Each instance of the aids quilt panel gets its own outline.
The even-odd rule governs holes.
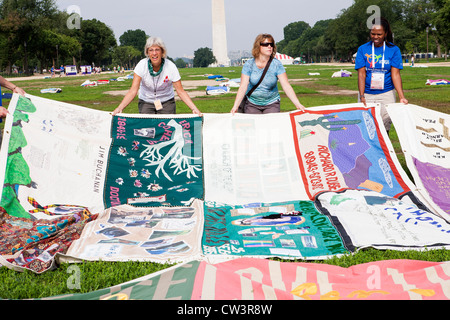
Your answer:
[[[254,115],[240,114],[233,115],[227,114],[204,114],[203,138],[204,142],[205,200],[234,205],[243,205],[255,202],[270,202],[289,201],[294,199],[303,200],[309,200],[302,183],[300,170],[297,162],[289,114],[266,114],[256,118]]]
[[[38,97],[14,95],[10,104],[0,157],[1,205],[6,211],[2,218],[2,237],[17,238],[18,246],[13,248],[5,244],[1,254],[18,266],[31,266],[36,259],[48,258],[34,271],[49,267],[56,254],[66,259],[102,260],[184,261],[202,256],[212,260],[245,257],[280,257],[288,259],[321,259],[351,252],[367,246],[392,249],[449,247],[449,223],[428,211],[428,205],[438,200],[423,201],[416,196],[416,190],[398,162],[386,133],[379,129],[380,117],[375,107],[363,108],[359,105],[324,106],[301,112],[260,115],[205,114],[202,118],[195,115],[117,115]],[[416,156],[417,161],[445,167],[445,160],[431,163],[431,159],[445,156],[446,145],[437,140],[448,136],[447,125],[436,118],[438,124],[431,126],[431,112],[419,132],[440,147],[430,157]],[[62,242],[59,250],[53,243],[42,245],[43,251],[32,251],[53,232],[58,233]],[[34,228],[35,222],[43,219],[61,221],[56,228]],[[442,179],[431,179],[427,170],[417,169],[446,194]],[[32,247],[21,246],[31,238],[37,238]]]
[[[105,207],[107,208],[122,204],[128,204],[136,206],[152,206],[171,205],[175,206],[190,205],[194,199],[203,199],[202,131],[202,119],[198,117],[150,118],[123,115],[114,117],[111,130],[112,140],[111,153],[105,185]]]
[[[341,192],[325,192],[317,196],[316,205],[320,211],[332,217],[336,228],[346,234],[344,239],[347,246],[354,246],[358,248],[370,247],[397,250],[423,248],[450,248],[450,225],[445,220],[430,212],[419,208],[407,197],[402,200],[384,195],[370,190],[353,190],[349,189]]]
[[[324,264],[293,262],[283,262],[266,259],[240,258],[229,261],[213,264],[203,261],[191,261],[127,283],[84,294],[74,294],[45,298],[52,300],[210,300],[247,300],[358,300],[450,300],[450,262],[429,262],[409,260],[391,260],[367,263],[345,268]],[[195,315],[198,305],[182,304],[177,309],[179,314]],[[258,315],[267,315],[273,313],[272,305],[257,305]],[[205,303],[201,308],[205,312],[200,316],[205,317],[215,313],[214,308]],[[222,312],[230,314],[235,306],[222,305]]]
[[[8,109],[13,116],[8,118],[2,144],[1,170],[2,192],[1,206],[12,216],[28,218],[46,218],[86,210],[97,214],[108,208],[124,204],[139,206],[189,206],[194,200],[203,198],[202,140],[201,136],[202,118],[193,116],[180,116],[171,118],[155,117],[112,116],[108,113],[28,95],[24,97],[15,94]]]
[[[397,197],[410,191],[409,182],[400,165],[391,157],[392,147],[389,141],[380,132],[375,108],[360,108],[356,107],[348,108],[324,107],[316,111],[299,112],[291,114],[291,120],[294,131],[298,160],[306,190],[311,200],[319,193],[326,191],[339,191],[343,189],[369,189],[393,197]]]
[[[106,210],[92,223],[88,224],[83,231],[81,237],[72,244],[63,259],[67,261],[79,259],[95,261],[99,260],[108,261],[147,261],[163,263],[169,261],[174,263],[187,261],[200,256],[201,250],[200,244],[202,235],[203,223],[203,206],[201,201],[196,200],[190,207],[136,207],[129,205],[116,206]]]
[[[203,241],[203,252],[211,259],[223,257],[251,256],[317,259],[347,253],[354,247],[346,247],[340,235],[333,225],[328,217],[317,211],[312,201],[293,201],[280,203],[257,203],[241,206],[219,206],[209,203],[205,203],[205,223]]]
[[[24,97],[15,94],[8,109],[11,116],[7,118],[2,144],[0,166],[0,178],[2,190],[1,206],[12,216],[27,218],[44,218],[71,213],[82,210],[86,207],[93,212],[103,210],[103,187],[107,166],[110,144],[110,133],[111,117],[108,113],[32,96]]]
[[[450,221],[450,135],[449,131],[450,125],[450,115],[413,105],[406,106],[399,104],[389,105],[387,109],[398,135],[408,168],[413,176],[418,192],[423,198],[432,211],[448,221]]]

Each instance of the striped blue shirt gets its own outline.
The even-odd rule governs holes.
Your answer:
[[[285,68],[280,61],[274,58],[262,82],[252,94],[249,99],[250,102],[256,105],[263,106],[271,104],[280,100],[280,96],[278,90],[277,84],[278,80],[278,76],[286,72]],[[260,69],[256,66],[254,58],[252,58],[245,63],[242,70],[242,74],[246,75],[250,77],[250,81],[247,92],[251,90],[259,81],[265,68]]]

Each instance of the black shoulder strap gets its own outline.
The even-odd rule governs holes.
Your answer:
[[[266,66],[258,83],[247,93],[247,97],[250,97],[251,95],[261,83],[262,82],[273,59],[272,55],[269,60],[266,65]]]

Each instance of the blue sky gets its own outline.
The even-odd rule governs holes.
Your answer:
[[[212,48],[211,0],[127,0],[123,1],[91,0],[57,0],[56,4],[60,10],[65,10],[70,6],[76,6],[80,9],[83,19],[91,19],[95,18],[105,23],[112,28],[117,39],[127,30],[142,29],[149,35],[161,37],[166,44],[169,56],[174,58],[192,55],[197,48],[206,47]],[[256,0],[225,0],[225,6],[227,29],[227,43],[229,51],[244,50],[250,50],[256,35],[260,33],[271,33],[277,42],[283,39],[283,28],[291,22],[304,21],[313,26],[317,21],[336,17],[341,11],[352,5],[353,0],[284,0],[278,1]]]

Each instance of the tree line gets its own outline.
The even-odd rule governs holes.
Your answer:
[[[68,22],[72,16],[66,12],[58,10],[54,0],[2,0],[0,4],[0,71],[4,71],[8,74],[14,72],[13,67],[17,66],[20,72],[31,74],[36,71],[42,73],[44,69],[48,69],[53,66],[59,69],[59,65],[76,65],[107,66],[120,65],[121,67],[133,65],[144,56],[144,48],[147,36],[143,30],[129,30],[119,37],[120,45],[118,45],[114,34],[111,28],[104,23],[96,19],[86,20],[80,18],[78,28],[68,28]]]
[[[133,67],[144,55],[143,49],[148,35],[142,30],[129,30],[119,37],[119,45],[112,29],[104,23],[96,19],[86,20],[80,18],[78,28],[68,28],[68,22],[71,16],[68,12],[58,10],[55,0],[0,0],[0,70],[12,74],[14,65],[22,72],[30,74],[61,65],[86,65],[111,67],[115,65]],[[295,57],[301,56],[308,62],[314,62],[337,60],[349,61],[360,45],[367,41],[369,32],[366,25],[370,15],[366,9],[372,5],[378,6],[382,15],[391,22],[396,44],[404,54],[419,52],[433,52],[447,56],[450,38],[450,0],[355,0],[350,7],[341,11],[337,18],[318,21],[312,27],[304,21],[290,23],[284,29],[284,39],[277,43],[278,51]],[[206,66],[215,61],[210,48],[200,48],[195,52],[194,67]],[[187,65],[181,58],[176,61],[178,68]]]
[[[439,57],[443,55],[447,58],[450,41],[450,0],[355,0],[351,6],[341,11],[335,19],[322,20],[317,22],[311,27],[308,23],[301,21],[290,23],[284,29],[284,39],[276,44],[278,51],[294,57],[302,57],[307,62],[350,61],[360,45],[369,41],[369,32],[366,21],[371,20],[372,13],[368,8],[375,5],[380,9],[380,14],[390,22],[394,37],[394,42],[405,56],[417,53],[435,52]]]

